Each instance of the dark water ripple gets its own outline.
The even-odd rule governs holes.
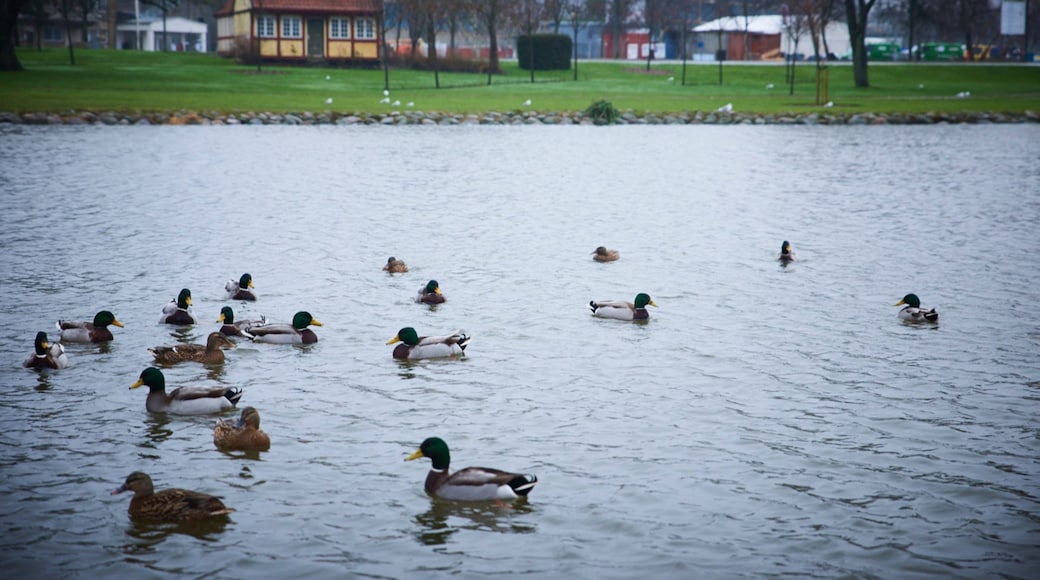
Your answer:
[[[844,127],[756,127],[460,129],[101,127],[1,128],[0,310],[0,476],[8,491],[0,502],[0,562],[10,575],[75,577],[603,577],[1030,577],[1040,554],[1038,463],[1040,311],[1036,305],[1040,165],[1027,155],[1040,136],[1034,126]],[[314,346],[239,344],[222,367],[176,366],[165,370],[169,383],[241,386],[274,440],[269,453],[222,453],[211,446],[213,419],[148,416],[142,390],[127,390],[149,361],[148,346],[203,340],[223,305],[223,281],[252,272],[261,300],[233,305],[238,316],[287,321],[301,309],[325,323]],[[430,434],[448,439],[456,467],[480,463],[539,474],[531,500],[509,507],[431,502],[421,491],[427,464],[401,460]],[[158,487],[183,486],[221,495],[236,511],[226,522],[201,525],[145,525],[126,518],[128,498],[108,493],[136,468],[150,472]],[[40,375],[20,368],[37,330],[52,331],[57,318],[88,318],[105,307],[126,324],[109,345],[67,345],[70,368]],[[384,343],[404,325],[432,334],[461,329],[475,336],[466,360],[396,363]],[[644,290],[660,305],[646,325],[593,319],[585,306],[590,299],[630,299]],[[161,305],[189,286],[203,325],[181,332],[156,325]],[[911,290],[943,313],[939,327],[903,326],[891,304]],[[416,286],[438,278],[449,302],[433,309],[411,302]],[[782,269],[773,260],[781,240],[790,239],[802,261]],[[618,263],[594,264],[587,253],[601,243],[622,250]],[[390,254],[407,260],[412,272],[391,278],[379,270]]]

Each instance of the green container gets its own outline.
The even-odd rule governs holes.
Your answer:
[[[899,45],[895,43],[876,43],[866,45],[866,48],[868,60],[879,61],[877,60],[891,61],[896,59],[900,51]]]
[[[964,50],[963,45],[956,43],[923,43],[921,46],[921,60],[926,61],[960,61],[964,60]]]

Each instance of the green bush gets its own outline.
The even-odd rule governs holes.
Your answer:
[[[524,70],[531,70],[531,56],[532,46],[534,59],[533,66],[534,70],[569,70],[571,66],[572,42],[569,36],[557,34],[537,34],[530,36],[518,36],[516,44],[516,50],[519,67]]]
[[[600,99],[592,103],[584,112],[585,116],[592,119],[596,125],[604,125],[613,124],[620,116],[620,112],[614,107],[610,101]]]

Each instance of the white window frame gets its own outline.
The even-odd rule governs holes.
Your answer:
[[[259,15],[256,19],[257,37],[262,38],[276,38],[275,27],[275,15]]]
[[[354,19],[355,29],[355,38],[359,40],[372,40],[376,39],[375,19],[373,18],[358,17]]]
[[[351,37],[351,19],[348,17],[331,17],[329,20],[329,38],[339,40],[349,40]]]
[[[281,16],[281,36],[284,38],[302,38],[302,18],[299,16]]]

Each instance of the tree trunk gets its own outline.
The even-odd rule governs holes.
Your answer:
[[[72,33],[70,15],[70,4],[72,0],[62,0],[61,5],[61,9],[66,31],[66,40],[68,47],[70,65],[75,66],[74,45],[72,37]]]
[[[15,51],[15,39],[18,15],[27,0],[0,0],[0,71],[16,71],[23,70]]]
[[[499,68],[498,44],[497,33],[497,20],[499,13],[499,9],[498,0],[489,0],[487,11],[487,21],[489,41],[488,72],[487,85],[492,85],[492,76]]]
[[[865,45],[865,40],[868,15],[876,0],[845,0],[847,23],[853,56],[853,63],[854,81],[856,87],[869,87],[867,56]]]

